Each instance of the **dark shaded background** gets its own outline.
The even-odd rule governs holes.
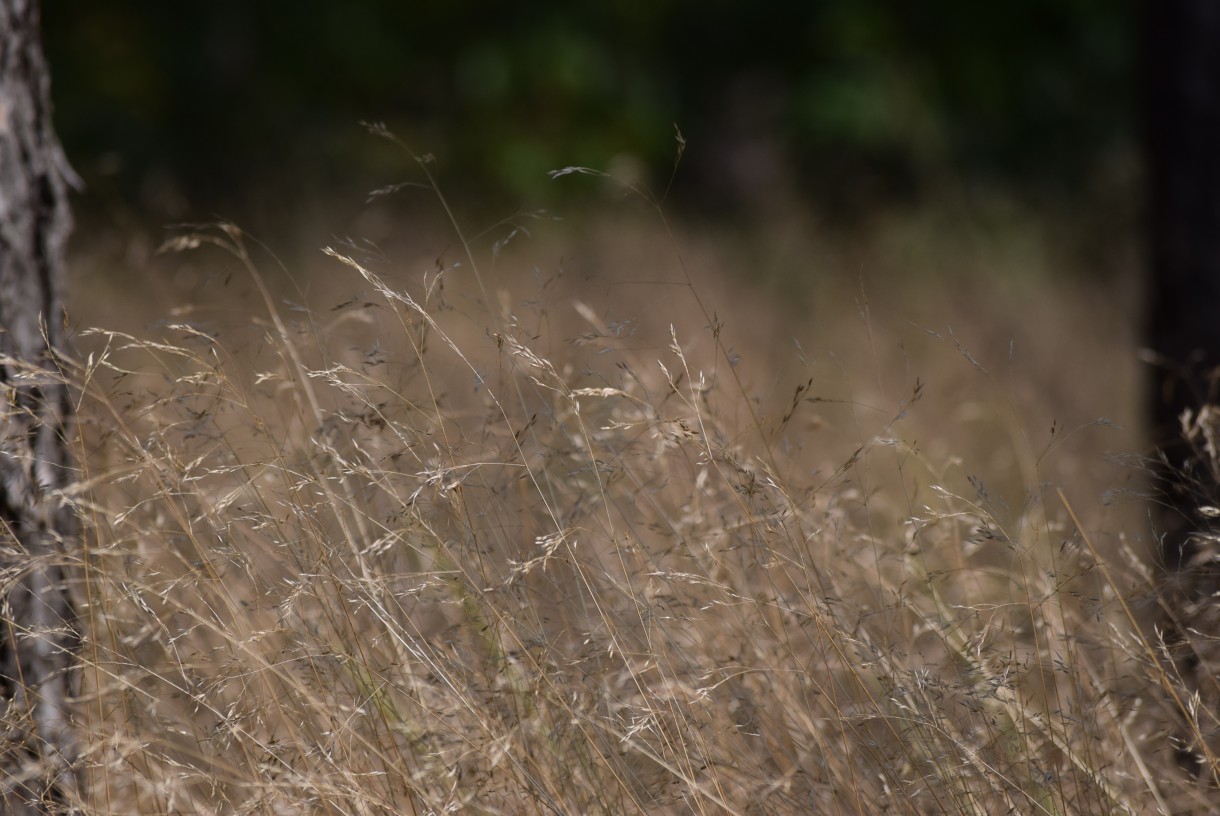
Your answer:
[[[321,206],[356,207],[370,189],[414,177],[405,153],[365,132],[361,120],[382,121],[420,153],[432,153],[445,188],[479,215],[556,205],[588,189],[550,181],[547,171],[573,164],[612,169],[665,190],[674,165],[676,123],[689,143],[669,196],[677,209],[710,216],[751,217],[799,202],[847,224],[880,209],[996,190],[1054,218],[1075,217],[1101,231],[1129,197],[1134,164],[1135,3],[1130,0],[1031,0],[986,4],[949,0],[917,4],[882,0],[753,3],[614,0],[580,8],[560,2],[419,4],[388,0],[172,3],[113,0],[104,4],[45,3],[44,24],[60,136],[88,191],[75,202],[81,218],[156,224],[224,216],[272,235]]]

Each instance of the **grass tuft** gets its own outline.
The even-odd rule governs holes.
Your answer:
[[[92,351],[76,370],[85,472],[80,504],[89,530],[82,607],[86,627],[81,710],[94,811],[126,813],[733,813],[1204,813],[1213,799],[1215,707],[1171,661],[1144,613],[1164,593],[1136,554],[1102,553],[1044,471],[1043,450],[1015,454],[1019,504],[917,443],[912,429],[929,389],[919,378],[887,409],[823,396],[813,378],[761,399],[718,314],[683,263],[676,287],[696,296],[685,320],[632,327],[585,298],[557,296],[543,305],[479,287],[466,298],[438,272],[405,284],[377,273],[349,247],[326,252],[362,295],[319,307],[281,302],[247,251],[246,237],[229,225],[181,236],[172,249],[220,246],[255,286],[262,315],[228,335],[185,319],[164,324],[158,338],[95,328],[81,339]],[[981,378],[991,376],[951,331],[937,336]],[[1197,758],[1197,784],[1179,769],[1173,739]]]

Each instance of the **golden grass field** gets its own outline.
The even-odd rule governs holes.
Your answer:
[[[472,236],[385,233],[374,243],[305,239],[312,251],[284,266],[234,226],[179,232],[170,252],[125,270],[98,256],[77,261],[73,303],[88,549],[82,565],[82,723],[95,813],[408,814],[1204,813],[1215,799],[1213,771],[1191,778],[1178,768],[1174,748],[1192,744],[1208,763],[1215,714],[1159,654],[1139,427],[1138,296],[1130,260],[1099,282],[1080,275],[1031,227],[939,224],[905,215],[853,240],[825,237],[812,219],[728,232],[694,224],[673,226],[646,206],[616,206],[561,222],[523,218]]]

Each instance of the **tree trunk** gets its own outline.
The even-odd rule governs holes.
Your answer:
[[[1145,0],[1144,129],[1149,191],[1150,259],[1148,340],[1155,362],[1148,402],[1153,442],[1162,457],[1157,474],[1159,554],[1166,571],[1160,588],[1156,632],[1166,650],[1166,674],[1184,683],[1182,697],[1195,703],[1182,709],[1183,722],[1173,728],[1172,749],[1179,764],[1213,787],[1220,786],[1220,775],[1207,759],[1220,750],[1220,732],[1214,726],[1220,658],[1216,637],[1220,624],[1216,595],[1220,588],[1220,553],[1214,536],[1199,536],[1200,532],[1215,532],[1216,521],[1203,516],[1200,508],[1220,506],[1220,458],[1207,447],[1220,427],[1215,407],[1220,404],[1220,3],[1215,0]],[[1197,433],[1188,444],[1179,417],[1190,410]]]
[[[1185,411],[1216,403],[1220,366],[1220,4],[1212,0],[1149,0],[1145,6],[1144,134],[1149,185],[1150,248],[1149,345],[1158,363],[1151,382],[1149,410],[1154,443],[1168,464],[1160,479],[1165,509],[1159,520],[1164,538],[1160,555],[1171,570],[1191,561],[1196,544],[1191,535],[1203,522],[1197,511],[1201,505],[1216,505],[1217,474],[1206,473],[1184,445],[1179,417]]]
[[[0,0],[0,729],[0,815],[62,813],[77,806],[78,789],[70,681],[77,641],[73,608],[67,585],[68,556],[76,552],[73,518],[62,491],[71,480],[66,435],[72,406],[53,357],[65,331],[61,296],[64,247],[70,224],[65,182],[72,177],[52,128],[47,69],[41,47],[39,6],[35,0]]]

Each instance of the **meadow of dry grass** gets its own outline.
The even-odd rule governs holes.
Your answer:
[[[749,238],[668,229],[660,216],[609,216],[561,226],[524,221],[463,244],[450,236],[391,254],[338,240],[307,269],[284,270],[232,226],[183,232],[160,262],[188,283],[132,279],[117,291],[98,278],[77,284],[82,490],[89,545],[80,569],[84,640],[81,715],[95,813],[606,813],[1179,813],[1208,811],[1213,773],[1192,780],[1177,769],[1173,747],[1215,718],[1158,659],[1137,433],[1134,299],[1120,274],[1099,303],[1096,284],[1060,274],[1035,239],[924,238],[918,222],[885,229],[878,241],[850,250],[791,229]]]

